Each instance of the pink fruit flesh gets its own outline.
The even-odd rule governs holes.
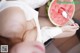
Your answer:
[[[50,7],[48,13],[49,13],[49,17],[51,21],[52,20],[53,25],[54,23],[59,26],[62,26],[66,24],[69,20],[70,19],[71,19],[74,13],[75,8],[74,4],[58,4],[57,2],[53,2]],[[69,16],[69,19],[65,18],[61,15],[61,13],[63,10],[67,12]],[[63,9],[60,9],[61,7]],[[60,10],[60,13],[59,11]]]

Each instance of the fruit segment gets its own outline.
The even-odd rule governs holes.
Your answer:
[[[75,11],[75,5],[71,3],[65,4],[61,3],[63,4],[60,3],[60,4],[56,1],[58,0],[53,0],[50,4],[48,11],[48,15],[50,20],[54,25],[58,26],[62,26],[66,24],[69,20],[70,18],[71,20],[73,16]],[[69,18],[65,18],[62,14],[63,11],[67,12]],[[70,2],[71,2],[71,1],[70,0]]]

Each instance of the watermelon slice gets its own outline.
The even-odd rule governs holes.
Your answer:
[[[66,22],[67,24],[69,20],[72,19],[73,16],[75,11],[75,5],[70,3],[66,4],[61,3],[63,4],[56,2],[59,0],[53,0],[47,4],[49,5],[48,11],[48,15],[50,20],[54,25],[58,26],[62,26],[66,24]],[[67,12],[68,16],[68,18],[65,18],[62,14],[63,11]],[[68,1],[72,2],[74,0],[69,1],[71,0]]]

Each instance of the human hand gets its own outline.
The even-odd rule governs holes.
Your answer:
[[[73,23],[75,24],[72,24],[61,27],[63,31],[77,31],[79,29],[79,25],[77,23]]]
[[[74,35],[79,28],[78,24],[75,23],[71,25],[67,25],[62,27],[61,28],[63,32],[64,33],[58,34],[60,35],[53,37],[56,38],[61,38],[70,37]]]

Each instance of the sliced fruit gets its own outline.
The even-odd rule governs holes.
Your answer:
[[[58,0],[52,0],[51,3],[49,1],[48,6],[49,6],[48,11],[48,15],[50,20],[54,25],[58,26],[62,26],[66,24],[70,19],[72,19],[73,16],[75,11],[75,5],[69,2],[73,2],[73,0],[67,1],[70,3],[58,3]],[[67,12],[68,16],[68,18],[65,18],[62,14],[63,11]]]

